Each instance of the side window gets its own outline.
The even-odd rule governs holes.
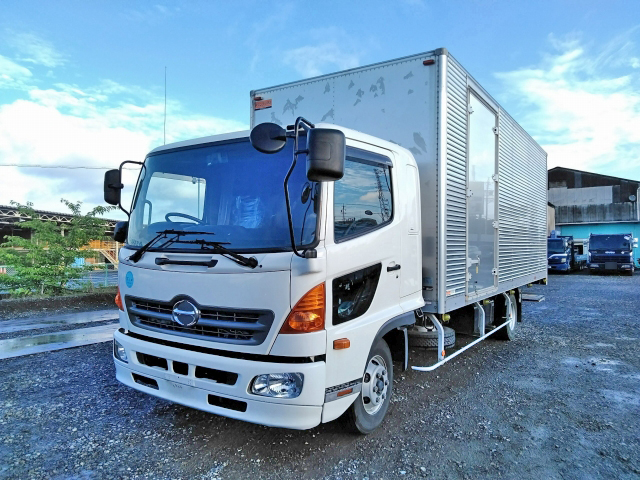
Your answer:
[[[393,207],[391,185],[391,169],[389,165],[381,164],[364,163],[353,157],[346,157],[344,178],[334,183],[334,236],[336,242],[364,234],[390,222],[393,216]]]
[[[203,215],[206,180],[203,178],[156,172],[151,178],[149,183],[144,210],[143,225],[166,221],[165,216],[169,213],[177,213],[201,219]],[[194,222],[186,217],[177,215],[169,217],[170,221],[179,222]]]
[[[333,324],[337,325],[356,318],[366,313],[373,300],[377,287],[382,267],[381,263],[348,274],[334,279],[332,284],[333,296]]]

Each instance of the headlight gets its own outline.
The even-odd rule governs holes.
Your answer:
[[[254,378],[251,384],[251,393],[263,396],[279,398],[296,398],[301,394],[304,378],[303,373],[277,373],[273,374],[266,374],[260,375]]]
[[[118,342],[114,339],[113,344],[113,351],[115,358],[125,363],[128,363],[128,358],[125,350],[123,346]]]

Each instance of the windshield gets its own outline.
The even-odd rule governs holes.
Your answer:
[[[589,250],[630,250],[631,237],[628,235],[599,235],[590,237]]]
[[[562,239],[548,239],[548,253],[551,254],[560,254],[565,253],[564,242]]]
[[[141,247],[159,232],[167,229],[210,233],[193,235],[194,239],[229,243],[225,247],[238,251],[291,251],[283,182],[292,161],[293,146],[291,141],[280,153],[268,155],[260,153],[253,148],[247,138],[237,141],[171,151],[148,157],[137,190],[128,233],[128,245]],[[319,184],[309,182],[306,177],[306,157],[298,156],[298,162],[289,182],[289,189],[295,237],[300,248],[313,244],[315,240],[319,197]],[[194,244],[173,244],[168,247],[172,250],[189,250],[202,248]]]

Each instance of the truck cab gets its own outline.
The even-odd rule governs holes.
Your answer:
[[[628,275],[633,275],[635,268],[635,263],[633,249],[637,248],[638,242],[637,238],[632,238],[632,233],[626,234],[591,234],[589,238],[589,273],[624,273]]]
[[[279,152],[265,155],[251,145],[248,132],[208,137],[159,147],[147,155],[135,192],[129,223],[118,227],[124,243],[119,260],[120,329],[114,335],[114,354],[117,379],[132,388],[192,407],[230,417],[272,426],[304,429],[338,418],[357,400],[360,430],[366,433],[379,424],[388,407],[393,381],[390,344],[404,353],[402,328],[415,322],[414,311],[425,305],[422,295],[419,185],[414,155],[400,146],[341,127],[319,124],[315,128],[336,129],[346,137],[343,177],[336,181],[318,181],[308,178],[305,153],[292,166],[295,144],[289,137]],[[283,194],[283,182],[291,166],[288,182],[289,206]],[[290,231],[287,207],[292,221]]]
[[[569,272],[576,268],[575,255],[572,236],[559,236],[553,235],[547,239],[547,246],[548,268],[549,271]]]

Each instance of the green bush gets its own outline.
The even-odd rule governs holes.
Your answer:
[[[94,256],[95,252],[82,248],[87,246],[91,240],[104,239],[106,227],[105,220],[96,217],[112,210],[114,207],[98,206],[83,215],[81,211],[81,202],[72,202],[61,199],[72,214],[71,223],[59,225],[55,222],[42,220],[35,211],[30,201],[25,206],[13,201],[10,203],[31,219],[20,224],[23,227],[31,229],[31,240],[13,236],[5,236],[5,243],[0,245],[0,265],[12,266],[16,272],[12,275],[1,275],[0,282],[15,295],[20,296],[37,294],[58,295],[66,291],[68,282],[80,279],[87,270],[94,268],[90,265],[82,266],[73,265],[77,258],[86,258]]]

